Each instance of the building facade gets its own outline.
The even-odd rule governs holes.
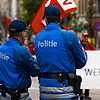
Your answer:
[[[77,14],[79,17],[79,24],[80,22],[87,23],[85,19],[86,17],[85,13],[88,6],[88,4],[90,0],[76,0],[77,4]],[[93,17],[92,23],[93,23],[95,29],[95,24],[98,22],[100,22],[100,0],[93,0],[94,4],[93,3],[93,8],[96,12]],[[100,32],[99,32],[95,30],[94,34],[95,46],[98,48],[100,48]]]
[[[5,28],[4,15],[6,14],[5,1],[6,0],[0,0],[0,42],[3,41],[4,41],[5,33]]]
[[[85,18],[85,12],[88,6],[88,4],[90,0],[76,0],[77,2],[77,9],[78,7],[77,11],[78,15],[81,19],[83,19]],[[94,4],[95,5],[93,5],[96,12],[96,15],[95,13],[94,18],[95,22],[100,21],[100,0],[93,0]]]
[[[18,7],[18,2],[21,0],[0,0],[0,41],[4,42],[5,40],[5,36],[7,32],[6,26],[5,23],[4,16],[5,16],[11,19],[12,20],[18,19],[17,18],[18,14],[17,16],[18,12],[18,9],[17,11]]]

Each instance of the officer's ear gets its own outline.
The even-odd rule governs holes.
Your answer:
[[[60,15],[60,23],[62,19],[62,18]]]
[[[46,17],[45,18],[46,25],[48,25],[48,21]]]
[[[23,36],[23,32],[20,32],[20,36],[22,37]]]
[[[23,31],[22,30],[21,35],[24,36],[25,31]]]
[[[24,37],[26,36],[26,30],[25,30],[21,32],[21,36]]]
[[[62,19],[61,15],[60,17],[58,25],[59,24],[60,24]]]

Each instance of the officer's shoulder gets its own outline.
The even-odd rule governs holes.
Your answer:
[[[46,30],[44,28],[43,30],[39,32],[36,36],[36,38],[39,37],[45,33],[44,31]]]
[[[28,52],[28,48],[23,46],[18,45],[16,46],[15,47],[16,52],[20,53],[18,54],[23,54]]]
[[[27,47],[21,46],[17,46],[19,47],[15,47],[15,50],[19,59],[20,59],[20,61],[24,59],[26,59],[26,58],[31,56],[31,54],[28,49]]]
[[[67,38],[69,38],[73,39],[77,37],[77,36],[73,31],[69,31],[62,29],[63,34],[64,33]]]

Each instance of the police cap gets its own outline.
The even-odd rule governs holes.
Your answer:
[[[27,28],[24,22],[20,20],[15,20],[13,21],[12,21],[9,25],[8,29],[10,33],[22,32],[23,31],[26,29],[30,30],[29,29],[28,26]]]
[[[44,16],[55,16],[60,17],[61,16],[61,12],[59,8],[58,7],[54,5],[49,5],[51,6],[46,7],[44,12]]]

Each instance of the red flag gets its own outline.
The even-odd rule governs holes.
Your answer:
[[[7,31],[8,33],[8,28],[9,24],[13,21],[11,19],[5,16],[4,17],[4,18],[6,26]]]
[[[48,0],[44,0],[41,5],[36,14],[31,23],[32,28],[33,28],[36,33],[37,34],[45,28],[45,25],[42,24],[42,19],[44,15],[45,5],[46,4]]]
[[[36,33],[37,34],[41,31],[46,27],[45,22],[43,19],[44,13],[45,8],[50,5],[54,5],[60,8],[61,12],[61,15],[62,19],[67,15],[73,11],[75,11],[77,9],[76,4],[74,0],[44,0],[40,7],[35,16],[31,22],[31,25],[34,30]]]

